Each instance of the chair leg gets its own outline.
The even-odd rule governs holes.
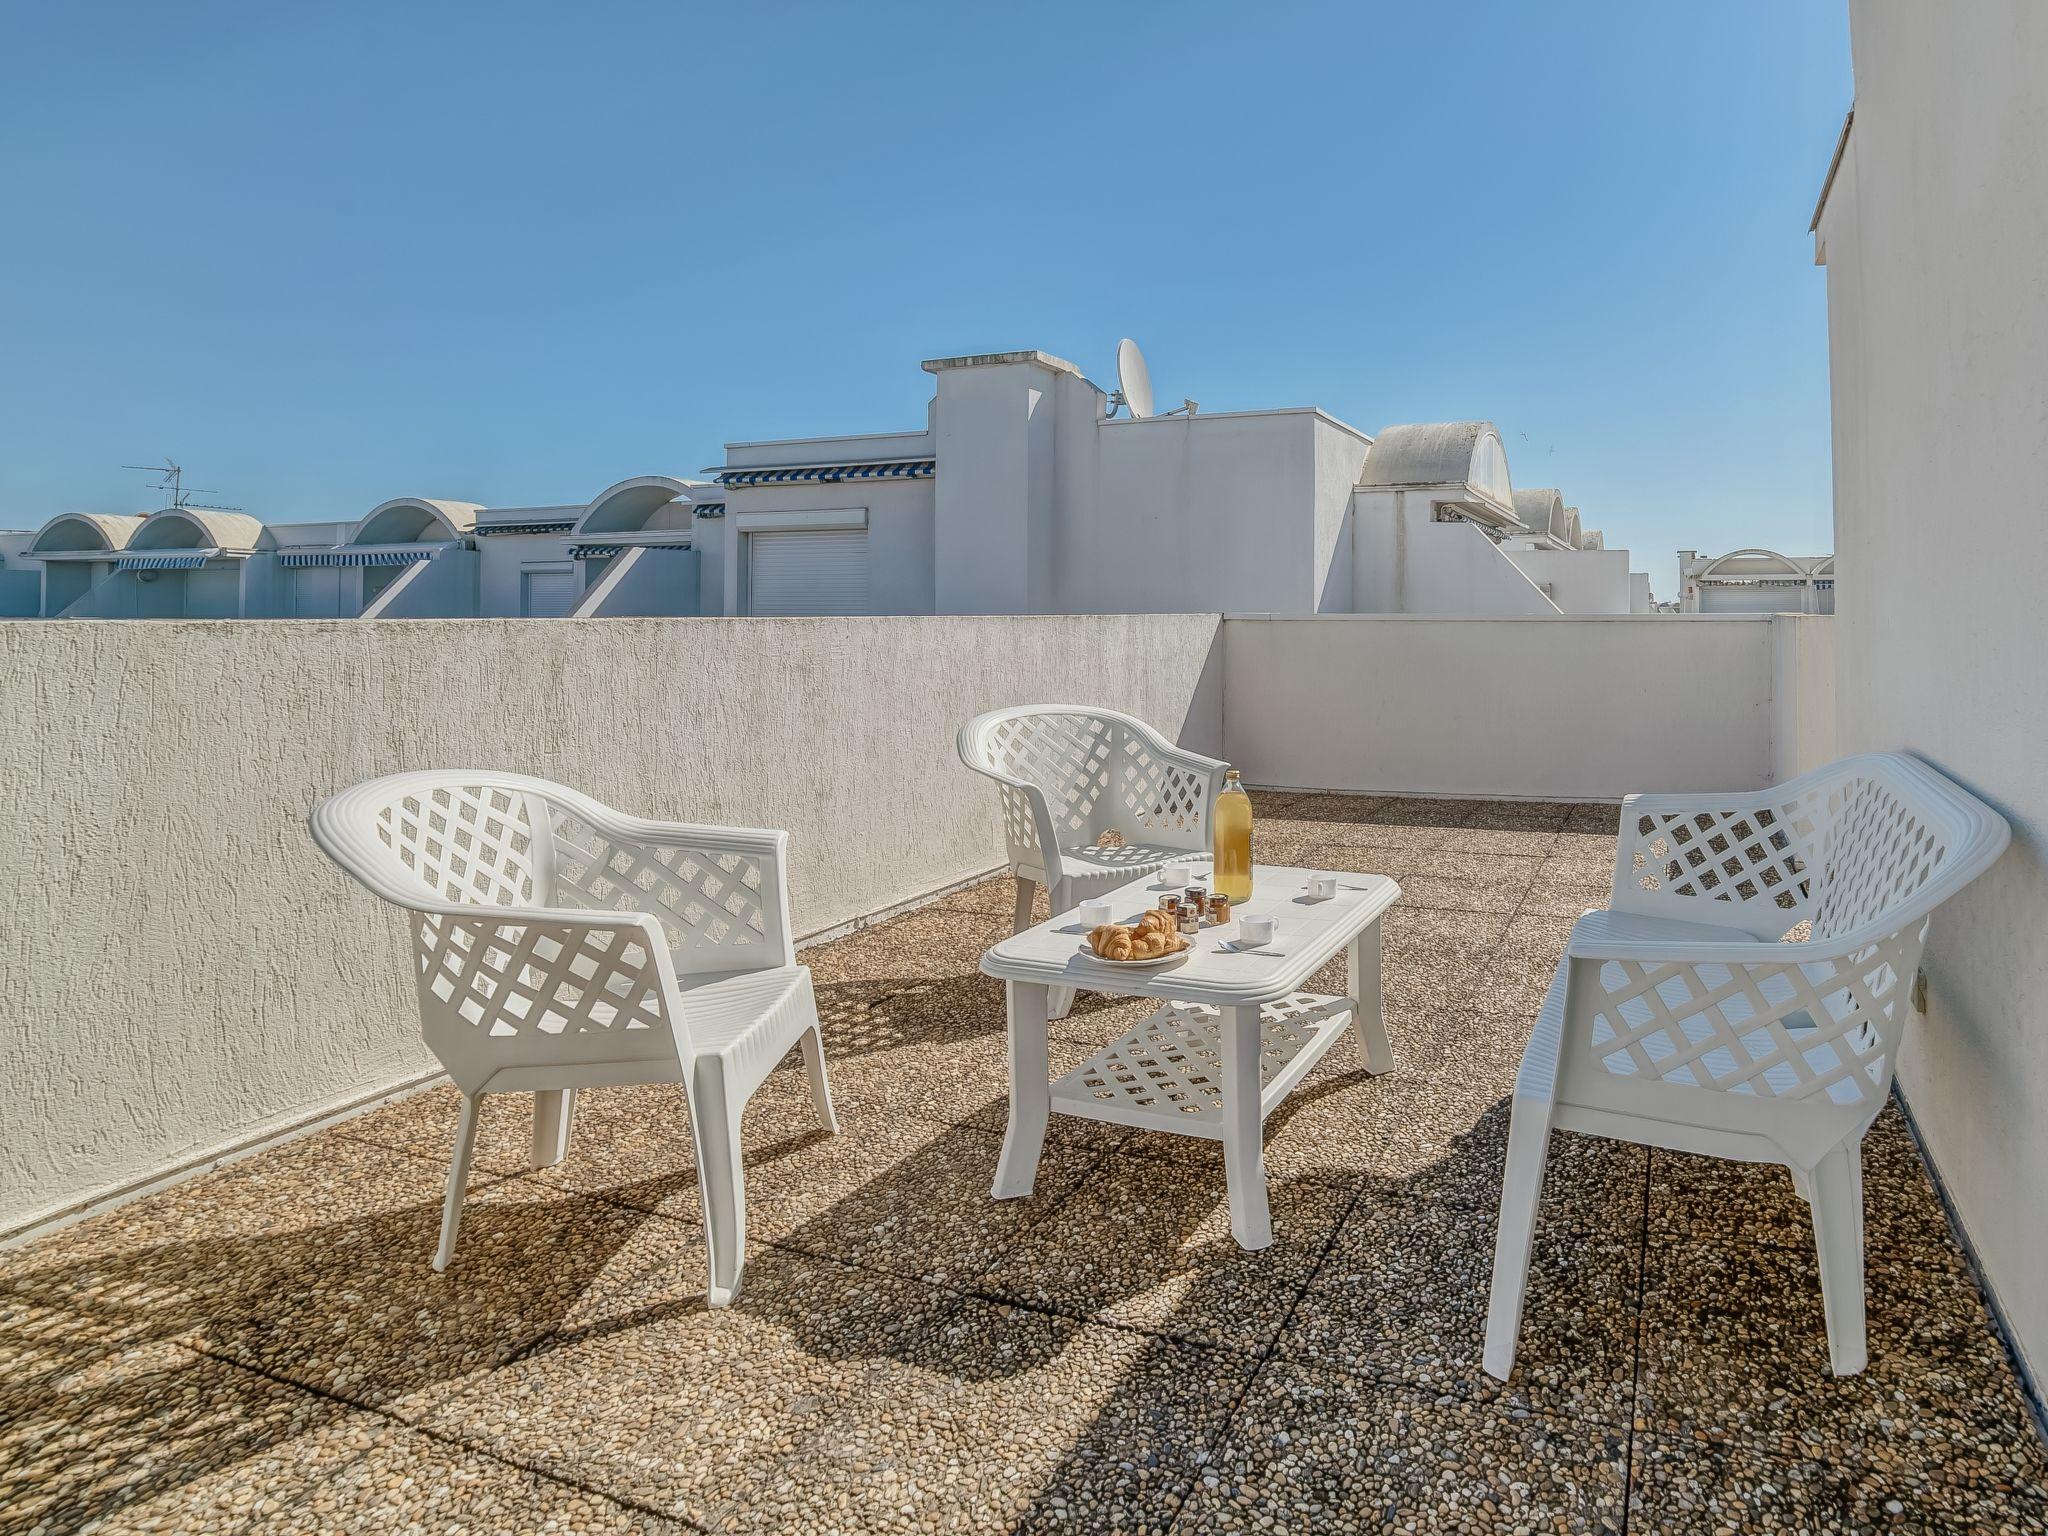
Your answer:
[[[742,1105],[732,1102],[722,1071],[714,1071],[696,1078],[689,1094],[689,1110],[696,1153],[709,1263],[708,1305],[714,1309],[730,1305],[739,1288],[745,1260],[745,1190],[740,1138]]]
[[[532,1168],[539,1169],[559,1164],[568,1154],[572,1129],[576,1091],[572,1089],[538,1090],[534,1096],[533,1135],[530,1162]]]
[[[481,1096],[463,1095],[445,1198],[439,1244],[433,1266],[436,1272],[445,1271],[452,1259],[477,1129]]]
[[[836,1134],[839,1129],[831,1098],[820,1029],[815,1023],[804,1032],[802,1043],[810,1095],[821,1126],[828,1132]]]
[[[1504,1381],[1511,1376],[1524,1304],[1535,1226],[1546,1169],[1550,1116],[1550,1105],[1516,1098],[1513,1105],[1497,1232],[1482,1364],[1487,1374]]]
[[[1863,1220],[1859,1143],[1852,1143],[1829,1153],[1811,1173],[1811,1206],[1823,1293],[1831,1368],[1837,1377],[1860,1373],[1867,1364],[1864,1283]]]
[[[1034,898],[1037,887],[1035,882],[1019,877],[1014,882],[1016,887],[1013,923],[1013,933],[1021,933],[1032,926]]]

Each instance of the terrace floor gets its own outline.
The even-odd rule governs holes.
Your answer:
[[[589,1091],[566,1162],[528,1172],[523,1101],[500,1099],[487,1118],[455,1266],[430,1270],[455,1097],[433,1090],[0,1255],[0,1530],[743,1531],[2044,1531],[2048,1455],[1899,1113],[1888,1109],[1866,1143],[1870,1369],[1831,1379],[1809,1226],[1784,1174],[1557,1135],[1517,1373],[1504,1388],[1478,1370],[1510,1080],[1572,916],[1604,899],[1616,813],[1561,805],[1257,796],[1262,860],[1394,874],[1406,895],[1386,921],[1386,999],[1399,1070],[1368,1078],[1340,1043],[1267,1126],[1275,1245],[1248,1255],[1232,1244],[1214,1145],[1057,1120],[1033,1199],[997,1204],[987,1196],[1005,1116],[1001,992],[975,965],[1008,924],[1010,891],[995,881],[805,953],[818,981],[842,1135],[821,1135],[790,1066],[756,1098],[746,1123],[752,1258],[735,1307],[708,1313],[691,1146],[678,1089]],[[1138,1007],[1085,996],[1053,1041],[1058,1071],[1131,1022]]]

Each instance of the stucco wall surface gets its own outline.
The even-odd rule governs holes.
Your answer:
[[[1841,749],[1911,749],[1988,800],[2011,820],[2014,844],[1994,870],[1934,916],[1925,957],[1928,1012],[1908,1033],[1899,1076],[1938,1170],[2037,1382],[2048,1372],[2048,947],[2048,633],[2034,561],[2048,469],[2048,159],[2048,102],[2039,67],[2048,54],[2048,7],[2031,0],[1983,0],[1963,7],[1859,3],[1850,9],[1857,99],[1853,129],[1820,226],[1827,267],[1833,408]]]
[[[1772,695],[1802,673],[1780,664],[1772,619],[1675,616],[1558,616],[1488,619],[1366,614],[1312,618],[1232,617],[1225,622],[1225,755],[1251,783],[1365,792],[1579,799],[1617,798],[1630,792],[1759,788],[1795,770],[1780,754],[1781,713]],[[1833,717],[1824,677],[1806,669],[1814,695],[1784,707]]]
[[[9,1129],[0,1142],[0,1232],[399,1084],[433,1069],[419,1044],[402,918],[348,881],[310,842],[305,819],[318,798],[375,774],[431,765],[502,767],[562,780],[634,814],[787,828],[796,931],[813,933],[938,888],[1002,861],[994,789],[957,763],[953,732],[968,716],[1003,703],[1086,699],[1130,711],[1200,751],[1221,748],[1219,622],[1214,616],[669,620],[0,623],[0,814],[12,831],[0,856],[0,1082]]]

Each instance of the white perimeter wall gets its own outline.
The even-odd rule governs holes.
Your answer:
[[[2048,117],[2048,7],[2035,0],[1979,0],[1955,7],[1859,3],[1851,7],[1856,85],[1855,127],[1823,219],[1833,380],[1841,738],[1845,750],[1901,747],[1917,752],[2000,808],[2012,822],[2015,844],[1993,871],[1935,917],[1926,954],[1929,1014],[1909,1033],[1899,1075],[1927,1144],[2037,1382],[2048,1365],[2048,753],[2048,632],[2035,561],[2048,483]]]
[[[433,1069],[419,1045],[402,918],[350,884],[310,844],[304,820],[318,798],[375,774],[437,764],[495,766],[558,778],[632,813],[788,828],[796,926],[806,934],[849,922],[994,867],[1002,860],[994,791],[956,763],[954,730],[980,709],[1023,701],[1090,701],[1136,713],[1196,749],[1231,759],[1254,785],[1597,800],[1641,789],[1750,788],[1829,756],[1828,618],[1616,617],[1464,620],[1387,615],[1273,619],[1162,616],[469,620],[0,624],[0,718],[31,726],[0,733],[0,912],[0,995],[9,1010],[0,1063],[10,1134],[0,1141],[0,1232],[406,1084]]]
[[[1002,854],[994,789],[957,763],[954,730],[977,711],[1022,700],[1093,700],[1134,713],[1202,751],[1221,749],[1219,622],[1215,617],[784,619],[0,624],[0,806],[9,833],[0,856],[1,1078],[9,1133],[0,1140],[0,1232],[426,1074],[400,916],[351,884],[309,841],[305,817],[319,797],[376,774],[429,765],[493,766],[559,778],[635,814],[788,828],[797,931],[836,926],[998,865]]]
[[[1801,625],[1827,626],[1826,618],[1651,616],[1551,616],[1487,619],[1364,614],[1315,618],[1234,617],[1225,622],[1225,755],[1255,785],[1459,796],[1612,800],[1637,792],[1758,788],[1826,760],[1833,704],[1823,666],[1825,635],[1800,647]]]

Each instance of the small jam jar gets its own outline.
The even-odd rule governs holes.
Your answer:
[[[1229,923],[1232,917],[1232,903],[1227,896],[1216,894],[1209,898],[1209,914],[1213,922],[1219,925]]]
[[[1209,899],[1209,895],[1205,885],[1193,884],[1186,889],[1184,900],[1193,907],[1198,918],[1206,916]]]
[[[1185,936],[1192,936],[1198,933],[1201,923],[1201,914],[1192,901],[1182,901],[1178,907],[1178,931]]]

